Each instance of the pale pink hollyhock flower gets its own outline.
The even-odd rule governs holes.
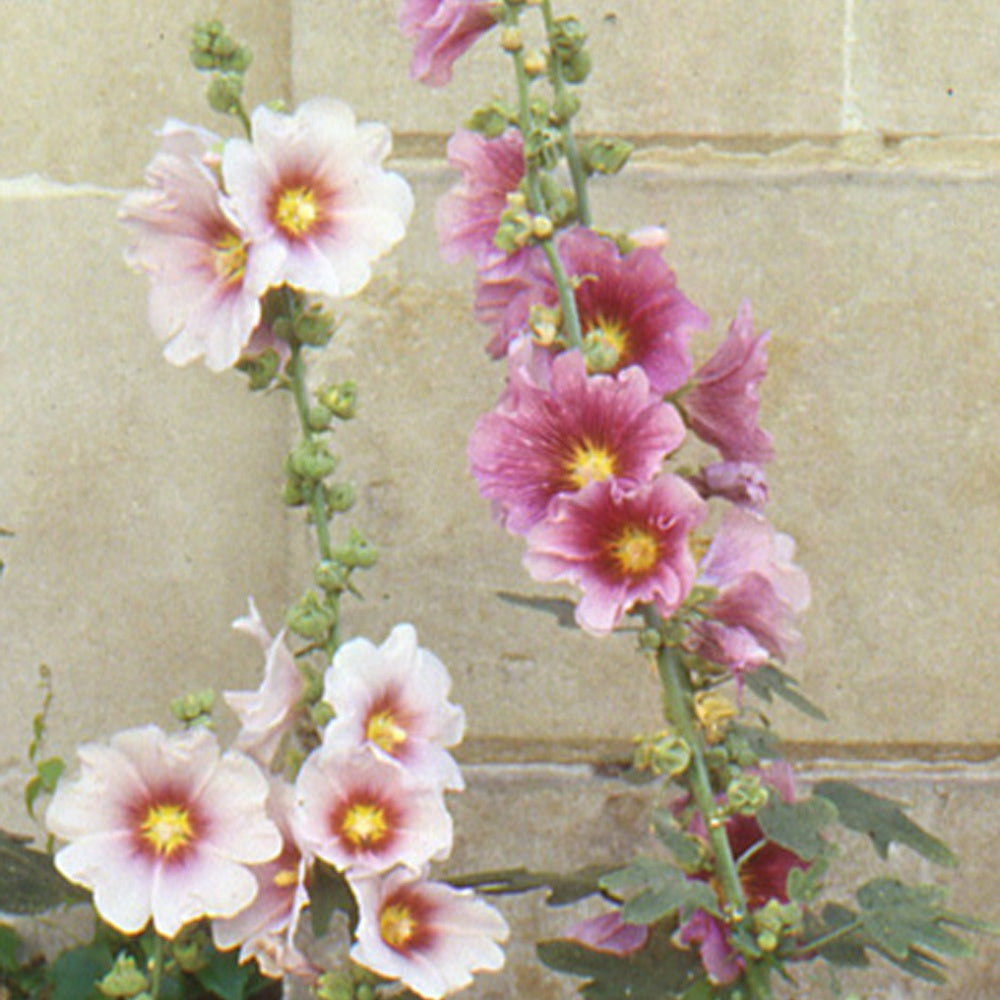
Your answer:
[[[633,364],[643,367],[653,391],[662,395],[676,390],[688,382],[692,364],[687,346],[692,332],[706,328],[709,318],[678,289],[674,273],[656,249],[640,246],[623,255],[613,240],[584,227],[575,227],[561,236],[556,245],[565,271],[572,282],[583,335],[595,335],[617,355],[617,362],[607,370],[615,373]],[[558,291],[545,257],[536,253],[514,283],[509,282],[510,302],[503,311],[490,350],[501,355],[514,337],[529,332],[532,306],[543,305],[552,308],[558,305]],[[478,294],[485,292],[485,279]]]
[[[807,609],[810,598],[809,579],[801,568],[793,564],[794,542],[790,536],[777,532],[763,516],[741,508],[733,507],[728,509],[700,567],[699,582],[718,591],[717,595],[705,608],[713,621],[728,629],[742,629],[772,656],[784,660],[793,652],[799,640],[799,635],[794,626],[795,617]]]
[[[458,791],[465,787],[458,765],[445,749],[461,742],[466,718],[462,709],[447,700],[452,681],[445,666],[432,652],[418,645],[416,629],[407,623],[395,626],[386,640],[378,647],[365,638],[355,638],[341,645],[325,675],[323,698],[337,713],[323,732],[324,747],[367,747],[377,756],[406,768],[414,778],[433,787]]]
[[[767,503],[769,493],[765,475],[760,466],[750,462],[721,461],[709,464],[701,469],[698,474],[690,478],[691,482],[704,498],[717,497],[727,500],[736,505],[760,512]]]
[[[222,171],[227,189],[272,285],[287,284],[308,291],[339,298],[357,293],[370,279],[372,262],[386,253],[402,238],[414,204],[410,187],[400,175],[385,170],[382,165],[391,148],[389,129],[378,123],[357,124],[351,108],[338,101],[321,97],[304,103],[291,115],[260,106],[252,114],[253,141],[230,139],[223,151]]]
[[[313,854],[342,871],[385,871],[396,865],[404,865],[416,872],[427,862],[445,857],[452,847],[452,820],[444,805],[441,789],[430,786],[393,762],[375,754],[368,748],[340,744],[322,746],[311,753],[301,768],[296,783],[298,809],[296,827],[301,841]]]
[[[562,933],[562,938],[579,943],[590,949],[620,956],[627,956],[640,950],[646,945],[649,935],[649,927],[645,925],[624,923],[620,908],[576,923]]]
[[[553,499],[548,516],[529,531],[524,562],[533,578],[540,581],[568,580],[584,591],[575,611],[576,622],[593,635],[607,635],[636,603],[652,602],[664,617],[673,614],[687,597],[695,578],[695,565],[688,546],[689,532],[705,517],[705,503],[685,481],[675,475],[664,475],[630,493],[611,480],[594,482],[575,494],[563,494]]]
[[[731,461],[761,463],[774,457],[773,441],[768,433],[758,426],[759,407],[758,385],[766,375],[768,331],[755,336],[751,304],[745,300],[741,305],[725,340],[716,352],[694,375],[692,388],[684,397],[683,404],[692,428],[699,437],[718,448],[724,459]]]
[[[241,728],[234,742],[235,748],[248,754],[264,767],[270,766],[284,736],[293,729],[302,711],[302,700],[305,690],[305,680],[284,640],[284,628],[273,638],[265,626],[251,597],[249,601],[249,615],[235,620],[232,627],[255,638],[265,652],[265,675],[261,685],[256,691],[226,691],[222,696],[240,720]]]
[[[359,904],[360,917],[351,958],[360,965],[388,979],[398,980],[421,997],[435,1000],[470,985],[475,972],[501,970],[505,960],[500,944],[506,940],[510,930],[499,912],[475,896],[471,890],[457,890],[444,884],[427,881],[398,868],[384,877],[348,878]]]
[[[221,371],[235,364],[261,316],[260,299],[270,278],[251,251],[244,227],[220,189],[212,151],[220,140],[211,133],[169,120],[161,133],[162,145],[145,172],[146,188],[128,193],[122,202],[118,217],[130,227],[136,241],[126,255],[130,264],[150,276],[149,320],[157,336],[167,343],[163,353],[169,362],[180,365],[203,357],[210,370]]]
[[[493,501],[495,515],[513,533],[524,534],[544,517],[551,499],[560,493],[574,493],[591,482],[612,478],[624,488],[633,488],[648,482],[659,470],[664,457],[681,446],[685,431],[677,410],[652,395],[645,373],[635,366],[616,375],[588,375],[580,351],[566,351],[553,358],[540,380],[536,356],[548,354],[525,337],[510,350],[506,388],[495,410],[480,417],[468,441],[469,463],[483,497]]]
[[[267,811],[281,833],[283,844],[280,854],[272,860],[250,868],[257,882],[258,892],[251,905],[232,917],[212,920],[212,935],[216,947],[223,951],[240,945],[240,963],[255,959],[263,975],[276,978],[286,975],[312,980],[321,972],[294,944],[300,916],[310,901],[306,884],[310,860],[297,841],[292,819],[295,806],[294,788],[279,777],[271,775]]]
[[[494,244],[494,237],[507,204],[507,196],[516,191],[524,176],[523,140],[520,131],[511,128],[497,138],[488,138],[470,130],[458,130],[449,140],[447,151],[449,165],[461,172],[461,181],[438,201],[436,211],[437,232],[442,255],[447,262],[456,263],[468,254],[480,266],[495,264],[507,255]]]
[[[471,47],[480,36],[491,29],[497,22],[499,14],[498,0],[403,0],[398,16],[398,25],[403,35],[416,39],[410,70],[412,78],[432,86],[443,86],[451,81],[453,63]]]
[[[152,725],[116,733],[109,745],[85,744],[78,749],[82,772],[76,780],[59,784],[46,814],[48,832],[69,843],[55,854],[55,867],[69,880],[92,890],[96,910],[105,921],[127,935],[140,932],[152,918],[157,934],[172,939],[183,925],[203,917],[229,917],[250,904],[257,893],[257,882],[247,866],[273,859],[281,849],[281,835],[265,812],[268,783],[252,760],[232,750],[221,755],[215,736],[203,727],[168,736]]]

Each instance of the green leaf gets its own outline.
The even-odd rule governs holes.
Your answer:
[[[835,805],[841,823],[850,829],[866,834],[872,841],[878,854],[884,859],[888,856],[889,846],[894,842],[907,846],[929,860],[943,866],[954,867],[958,861],[948,846],[925,831],[905,815],[899,803],[867,792],[850,783],[837,780],[819,782],[813,789],[813,795],[827,799]]]
[[[195,974],[195,979],[214,996],[227,1000],[245,1000],[259,984],[255,972],[255,963],[239,964],[237,949],[223,953],[212,949],[209,954],[209,963]]]
[[[681,830],[671,812],[665,809],[653,811],[652,820],[657,837],[671,852],[680,868],[689,872],[697,871],[702,865],[703,857],[703,848],[699,840]]]
[[[858,940],[859,934],[855,932],[848,936],[837,939],[820,946],[817,950],[821,957],[832,965],[858,968],[867,967],[871,964],[863,943]],[[857,922],[858,915],[852,910],[839,904],[831,903],[824,907],[822,914],[822,924],[817,927],[807,926],[808,938],[813,941]]]
[[[65,763],[61,758],[53,757],[40,762],[36,766],[36,773],[27,783],[25,789],[25,802],[29,815],[34,817],[34,805],[41,793],[50,794],[54,792],[59,779],[65,769]]]
[[[498,591],[497,596],[504,601],[515,606],[543,612],[552,615],[560,627],[573,629],[577,628],[574,616],[576,606],[572,601],[554,598],[546,598],[517,594],[512,592]]]
[[[681,950],[672,945],[670,939],[671,927],[661,927],[654,930],[646,947],[639,952],[623,957],[590,949],[569,940],[542,941],[537,946],[538,957],[543,964],[555,971],[581,977],[587,980],[580,988],[580,993],[588,1000],[665,1000],[679,996],[704,973],[696,949]]]
[[[789,871],[786,882],[786,891],[790,902],[797,903],[806,907],[817,899],[823,888],[823,879],[829,867],[829,858],[821,857],[807,869],[793,868]]]
[[[317,938],[321,937],[327,932],[334,913],[339,910],[347,914],[350,931],[352,935],[358,923],[359,915],[355,898],[342,874],[323,862],[318,862],[313,868],[313,879],[310,889],[310,910],[313,935]]]
[[[466,875],[444,879],[455,888],[473,888],[481,893],[499,895],[517,894],[542,889],[549,889],[545,901],[547,905],[556,907],[570,904],[601,891],[600,879],[616,868],[606,865],[592,865],[569,873],[531,872],[524,868],[507,869]]]
[[[791,851],[806,861],[812,861],[822,856],[831,848],[819,832],[837,820],[837,809],[828,799],[815,797],[794,803],[786,803],[773,794],[766,804],[755,816],[768,839]]]
[[[67,882],[55,869],[49,854],[27,846],[28,839],[0,830],[0,912],[21,915],[39,914],[65,903],[89,898],[88,894]]]
[[[828,721],[825,713],[798,690],[798,682],[790,675],[770,664],[765,665],[744,675],[747,686],[764,701],[770,703],[775,695],[781,698],[806,715],[821,721]]]
[[[94,984],[112,968],[114,955],[106,942],[96,942],[87,946],[63,952],[48,968],[48,980],[52,987],[51,1000],[104,1000]]]
[[[718,901],[714,892],[706,882],[688,879],[676,866],[640,856],[624,868],[610,874],[601,879],[601,886],[615,897],[627,900],[622,912],[623,920],[633,924],[651,924],[678,913],[681,920],[699,908],[718,915]]]

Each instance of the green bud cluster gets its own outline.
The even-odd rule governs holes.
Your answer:
[[[628,161],[634,149],[634,145],[623,139],[611,137],[598,137],[590,140],[582,147],[581,154],[583,164],[588,174],[614,175],[620,172]]]
[[[248,376],[248,386],[251,391],[262,391],[268,389],[273,383],[278,374],[281,367],[281,360],[277,352],[273,349],[269,349],[262,354],[252,358],[244,358],[237,363],[236,368]]]
[[[252,54],[249,48],[236,42],[227,32],[221,21],[213,19],[195,24],[192,31],[190,58],[196,69],[207,72],[214,71],[241,75],[246,72],[252,61]]]
[[[765,906],[755,911],[752,917],[757,946],[762,952],[769,953],[776,951],[784,937],[794,937],[802,933],[803,927],[803,917],[801,908],[795,903],[783,903],[771,898]]]
[[[356,383],[351,379],[340,383],[328,385],[317,391],[316,396],[319,404],[324,407],[334,416],[343,421],[353,419],[356,414],[358,392]]]
[[[103,996],[114,998],[134,998],[146,993],[150,985],[148,978],[137,966],[135,958],[123,951],[116,958],[115,962],[111,969],[97,984],[98,989]]]
[[[678,735],[670,731],[664,731],[652,737],[639,738],[633,757],[633,766],[639,771],[648,771],[657,776],[664,775],[677,778],[688,769],[692,758],[691,747]]]
[[[592,60],[585,47],[587,35],[579,21],[570,15],[556,19],[551,40],[553,52],[559,62],[563,80],[568,83],[579,84],[586,80],[592,67]]]
[[[762,783],[759,775],[741,772],[730,781],[726,791],[727,800],[729,808],[732,812],[750,816],[755,814],[767,803],[769,796],[768,790]]]
[[[171,714],[188,728],[199,726],[211,727],[215,700],[215,692],[211,689],[204,689],[197,692],[192,692],[172,700],[170,704]]]
[[[512,124],[517,121],[517,113],[504,102],[495,100],[478,107],[473,111],[466,123],[466,127],[481,134],[487,138],[497,138]]]
[[[321,643],[326,642],[339,623],[339,612],[336,604],[330,601],[327,596],[320,596],[311,588],[289,608],[285,616],[286,625],[295,633],[314,642]]]

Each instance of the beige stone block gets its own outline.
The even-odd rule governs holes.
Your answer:
[[[251,397],[239,375],[214,376],[201,366],[179,370],[164,362],[146,319],[146,280],[127,271],[120,256],[124,240],[111,199],[0,201],[0,231],[8,234],[0,290],[0,409],[4,431],[4,464],[0,487],[0,524],[16,534],[0,541],[0,556],[8,565],[0,585],[0,630],[4,649],[0,739],[0,773],[11,772],[0,809],[0,824],[22,821],[19,792],[8,798],[6,789],[19,784],[31,731],[30,719],[42,703],[36,668],[44,662],[53,672],[55,691],[48,750],[72,760],[74,744],[144,722],[168,723],[170,699],[194,689],[256,687],[263,661],[254,641],[231,633],[230,621],[245,613],[250,593],[275,631],[285,602],[288,518],[277,498],[290,409],[286,396]]]
[[[669,253],[684,289],[714,315],[714,330],[697,349],[703,355],[717,342],[742,296],[754,300],[760,325],[773,329],[771,375],[764,387],[764,421],[777,438],[778,458],[771,470],[773,520],[798,540],[800,560],[813,578],[814,604],[805,621],[805,649],[791,668],[833,720],[825,727],[777,712],[783,734],[792,739],[837,743],[996,744],[994,658],[1000,525],[994,443],[998,426],[996,270],[989,253],[1000,233],[995,178],[857,168],[772,169],[765,164],[691,169],[648,162],[597,193],[598,219],[627,226],[664,220],[673,234]],[[485,337],[469,317],[469,273],[438,262],[430,219],[434,199],[449,183],[433,165],[401,163],[417,186],[418,211],[410,238],[372,291],[376,305],[347,321],[327,362],[329,372],[358,378],[363,399],[360,417],[345,436],[345,472],[362,483],[359,516],[385,556],[364,589],[369,600],[344,611],[349,629],[380,638],[398,620],[410,620],[450,667],[476,739],[527,742],[621,740],[657,724],[656,685],[628,635],[601,643],[558,628],[551,617],[503,602],[497,592],[556,596],[560,592],[532,584],[519,565],[523,545],[494,526],[466,471],[465,438],[480,413],[493,404],[503,373],[481,353]]]
[[[1000,126],[1000,87],[997,76],[997,39],[1000,34],[1000,9],[990,0],[970,0],[959,7],[941,4],[915,4],[900,0],[853,4],[854,42],[850,56],[852,87],[860,124],[891,134],[924,133],[936,135],[954,133],[995,134]]]
[[[259,4],[251,0],[225,0],[210,7],[196,0],[133,3],[128,0],[82,3],[65,0],[5,0],[0,15],[0,89],[7,96],[0,128],[0,176],[41,173],[58,180],[137,184],[155,146],[154,133],[170,116],[236,135],[240,128],[233,120],[228,123],[209,109],[202,94],[208,78],[193,69],[188,58],[190,28],[195,21],[214,15],[224,20],[235,37],[251,45],[256,59],[248,83],[247,104],[288,96],[289,17],[286,3]]]
[[[584,129],[640,136],[671,134],[832,134],[840,125],[842,5],[832,0],[773,0],[743,4],[690,5],[674,0],[626,0],[612,5],[596,0],[585,0],[574,5],[555,4],[557,13],[574,11],[588,31],[595,69],[585,91]],[[514,94],[513,73],[499,49],[495,34],[483,39],[457,63],[452,86],[429,89],[409,80],[410,43],[395,29],[396,0],[367,0],[363,2],[294,0],[293,80],[297,100],[328,92],[350,101],[363,117],[387,121],[398,132],[448,134],[466,119],[474,106],[493,97]]]

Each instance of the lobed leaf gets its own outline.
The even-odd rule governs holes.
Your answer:
[[[53,909],[65,903],[87,899],[89,894],[67,882],[55,869],[51,855],[28,846],[27,838],[0,830],[0,912],[21,915],[34,915]]]
[[[814,861],[829,851],[830,845],[819,832],[837,820],[837,808],[827,799],[813,797],[799,802],[785,803],[773,794],[755,816],[768,839],[791,851],[806,861]]]
[[[766,664],[757,669],[744,675],[747,686],[764,701],[770,703],[776,695],[806,715],[820,721],[828,721],[825,713],[798,690],[798,682],[790,675],[770,664]]]
[[[622,911],[622,917],[627,923],[648,925],[677,914],[682,920],[699,908],[718,915],[718,899],[707,882],[689,879],[675,865],[640,856],[624,868],[610,874],[601,879],[601,886],[616,897],[627,900]]]
[[[532,872],[523,867],[479,873],[444,879],[455,888],[474,888],[481,893],[500,895],[516,894],[543,889],[549,889],[545,901],[547,905],[555,907],[567,905],[601,892],[601,879],[615,869],[607,865],[592,865],[568,873]]]

